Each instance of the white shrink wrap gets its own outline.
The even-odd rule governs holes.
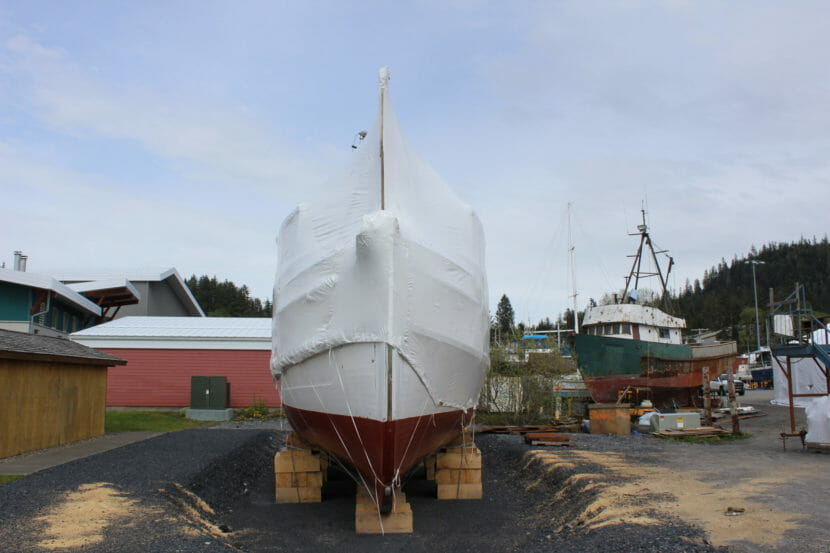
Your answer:
[[[320,377],[296,374],[282,380],[284,402],[320,402],[318,406],[298,405],[310,409],[333,409],[374,417],[372,409],[358,404],[384,401],[383,384],[368,380],[350,392],[349,381],[371,376],[361,375],[361,368],[339,363],[335,377],[327,377],[321,368],[305,369],[304,361],[325,354],[331,364],[353,344],[387,344],[395,354],[395,361],[415,373],[411,380],[425,388],[430,404],[464,410],[474,407],[487,366],[489,331],[483,231],[478,218],[469,206],[463,203],[425,162],[408,148],[383,89],[381,115],[358,148],[351,168],[316,202],[300,205],[283,223],[278,236],[278,265],[274,294],[274,338],[271,368],[276,380],[292,371],[320,371]],[[338,399],[330,389],[341,388],[345,398]],[[320,381],[337,377],[337,387]]]
[[[811,443],[826,444],[830,444],[830,396],[824,396],[813,400],[808,404],[805,410],[808,431],[804,441]]]
[[[808,357],[804,358],[794,357],[790,359],[793,384],[793,394],[828,394],[827,382],[822,361]],[[777,361],[772,359],[774,393],[774,397],[771,403],[776,405],[789,406],[788,380],[785,373],[779,365],[779,361],[786,368],[787,357],[780,357]],[[822,329],[815,330],[811,338],[812,344],[824,345],[828,344],[827,333]],[[796,397],[792,399],[795,407],[803,408],[811,403],[812,397]]]

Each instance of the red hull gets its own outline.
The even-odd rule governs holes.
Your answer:
[[[700,397],[703,380],[703,366],[709,367],[709,379],[711,380],[726,371],[735,356],[721,356],[723,357],[700,358],[683,362],[683,372],[663,376],[633,375],[612,375],[594,376],[582,375],[593,401],[599,403],[610,403],[618,401],[619,393],[627,388],[632,390],[643,389],[650,391],[647,396],[657,408],[688,407],[699,407],[701,403]]]
[[[384,491],[388,488],[392,488],[404,478],[408,471],[424,458],[459,435],[463,426],[471,419],[472,412],[455,411],[383,422],[369,419],[304,410],[284,405],[285,412],[294,430],[306,441],[321,448],[357,470],[366,485],[373,489],[379,505],[385,504],[384,497],[391,499]]]
[[[624,376],[620,375],[597,377],[584,377],[585,384],[593,401],[599,403],[613,403],[618,401],[620,391],[626,390],[645,389],[649,390],[648,397],[656,407],[677,407],[696,406],[701,385],[701,377],[699,372],[697,375],[687,374],[682,378],[677,377],[673,378],[657,379],[635,376]]]

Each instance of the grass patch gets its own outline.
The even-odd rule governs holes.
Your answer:
[[[20,479],[24,477],[24,475],[1,475],[0,473],[0,485],[8,483],[12,481]]]
[[[133,432],[138,431],[161,432],[169,432],[193,428],[200,428],[215,425],[216,421],[198,421],[185,418],[184,414],[179,412],[155,411],[107,411],[105,418],[105,432]]]
[[[729,434],[717,436],[697,436],[675,437],[665,437],[665,439],[682,442],[691,443],[704,443],[708,444],[717,443],[729,442],[737,440],[741,440],[751,438],[753,434],[745,433],[741,433],[737,435]]]

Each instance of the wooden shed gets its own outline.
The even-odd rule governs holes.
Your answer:
[[[104,434],[105,407],[108,367],[127,364],[125,360],[62,338],[16,332],[0,329],[0,458],[63,444]]]

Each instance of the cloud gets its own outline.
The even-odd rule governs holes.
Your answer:
[[[47,165],[6,144],[0,144],[0,182],[16,184],[4,191],[4,201],[0,207],[0,249],[2,260],[14,249],[24,249],[30,258],[29,270],[126,270],[144,267],[176,267],[184,274],[216,274],[245,283],[261,297],[268,297],[276,262],[272,221],[265,219],[250,219],[241,214],[229,214],[200,205],[170,203],[161,198],[145,197],[140,191],[122,192],[113,198],[112,190],[115,185],[110,179]]]
[[[313,161],[313,153],[293,146],[291,141],[280,138],[279,130],[268,124],[265,114],[244,105],[218,105],[199,97],[178,97],[147,85],[142,88],[113,85],[98,81],[73,64],[68,54],[60,49],[46,47],[19,33],[7,41],[10,76],[18,80],[24,97],[29,101],[37,117],[55,130],[75,136],[79,140],[119,140],[131,142],[151,155],[167,161],[192,178],[209,181],[233,182],[238,186],[258,188],[260,192],[293,191],[321,181],[324,175]]]

